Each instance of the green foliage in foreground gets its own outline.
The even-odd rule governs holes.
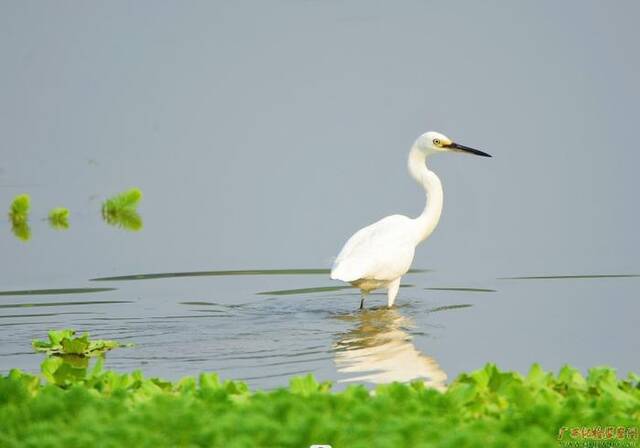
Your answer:
[[[138,204],[142,198],[142,193],[140,189],[136,188],[132,188],[107,199],[102,206],[102,214],[105,221],[109,224],[117,226],[127,230],[136,231],[142,229],[142,220],[137,211]]]
[[[318,383],[310,376],[292,379],[288,388],[265,392],[250,392],[244,382],[220,381],[216,374],[201,374],[198,379],[188,377],[174,383],[145,377],[139,372],[121,374],[103,370],[100,358],[92,371],[84,377],[62,387],[50,384],[43,385],[39,377],[15,370],[0,378],[0,447],[121,447],[307,447],[313,444],[330,443],[334,448],[464,446],[491,447],[558,446],[558,433],[563,428],[609,426],[629,428],[625,434],[637,443],[637,427],[640,421],[640,377],[632,375],[626,380],[619,380],[611,368],[593,368],[586,378],[573,368],[565,367],[555,376],[534,365],[527,376],[498,370],[492,363],[477,371],[459,376],[444,393],[425,388],[421,383],[380,385],[372,392],[361,386],[351,386],[342,392],[332,393],[328,383]],[[563,440],[571,440],[567,432]]]
[[[70,213],[69,209],[61,207],[56,207],[49,212],[48,219],[51,226],[55,229],[61,230],[65,230],[69,228],[69,217]]]

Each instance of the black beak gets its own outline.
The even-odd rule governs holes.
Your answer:
[[[464,152],[480,156],[487,157],[492,157],[491,155],[482,151],[475,149],[462,145],[455,143],[451,143],[451,144],[447,146],[447,147],[460,152]]]

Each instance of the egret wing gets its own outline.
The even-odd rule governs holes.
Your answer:
[[[391,215],[356,232],[346,243],[337,257],[332,270],[331,278],[349,282],[360,279],[393,280],[406,273],[412,263],[416,245],[412,239],[411,225],[412,219],[401,215]]]

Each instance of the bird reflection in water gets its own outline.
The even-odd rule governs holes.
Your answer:
[[[339,318],[357,324],[354,328],[342,334],[334,345],[336,366],[340,373],[357,374],[341,380],[339,382],[368,382],[372,383],[405,382],[416,380],[423,380],[425,385],[441,390],[446,388],[447,375],[433,358],[418,351],[412,342],[412,338],[406,331],[415,325],[411,319],[402,315],[394,308],[369,309]]]

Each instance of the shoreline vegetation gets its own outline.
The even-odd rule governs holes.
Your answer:
[[[352,385],[340,392],[331,392],[331,382],[319,382],[311,375],[292,378],[288,387],[267,391],[251,391],[242,381],[222,380],[213,372],[172,382],[156,378],[146,378],[141,372],[123,373],[103,370],[105,352],[123,346],[115,341],[91,341],[87,334],[78,337],[73,330],[50,331],[48,341],[33,341],[33,348],[45,354],[40,376],[15,369],[0,377],[0,447],[144,446],[163,447],[307,447],[313,444],[329,444],[333,447],[530,446],[556,446],[560,443],[595,440],[637,444],[640,421],[640,376],[631,373],[626,379],[618,379],[614,369],[607,367],[591,368],[586,378],[574,367],[565,366],[556,374],[546,372],[536,363],[526,375],[499,370],[493,363],[481,369],[460,375],[442,392],[425,387],[421,382],[384,384],[370,390],[361,385]]]

